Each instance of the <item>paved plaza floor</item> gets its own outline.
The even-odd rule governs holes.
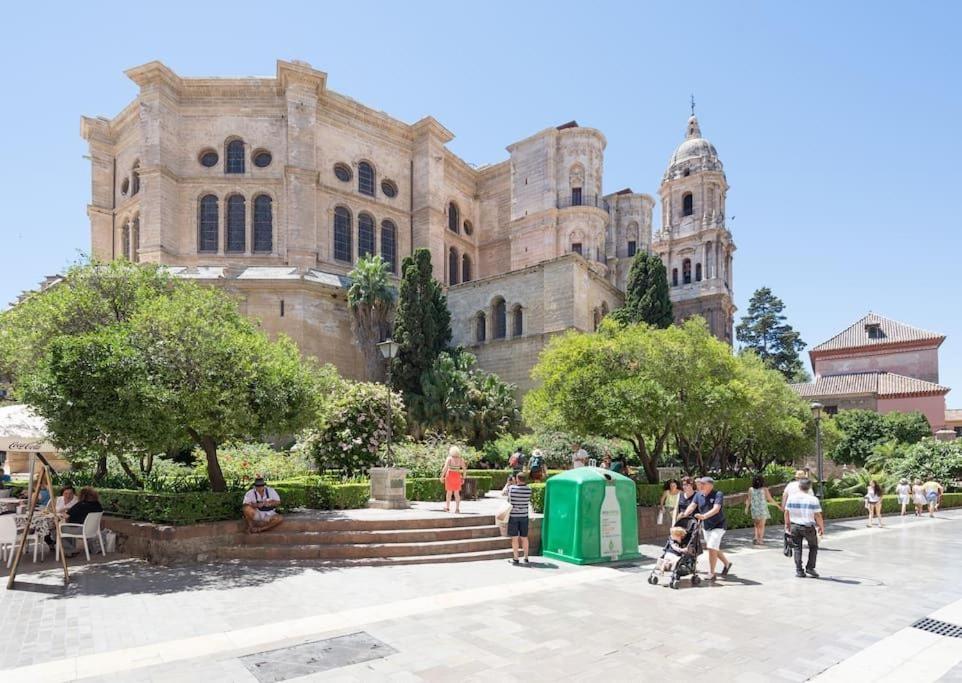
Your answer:
[[[125,558],[74,569],[73,582],[63,589],[55,569],[24,564],[18,591],[0,590],[0,680],[177,681],[446,681],[653,680],[710,675],[714,681],[799,681],[821,676],[826,680],[962,680],[962,638],[927,633],[911,625],[926,616],[962,626],[962,511],[945,511],[937,519],[888,517],[882,530],[855,521],[831,524],[818,560],[822,579],[797,579],[772,530],[770,547],[752,548],[748,530],[728,533],[734,575],[716,584],[674,590],[648,585],[646,580],[658,547],[641,546],[646,559],[628,566],[578,567],[536,557],[533,567],[515,567],[504,561],[395,567],[318,568],[307,565],[219,565],[160,567]]]

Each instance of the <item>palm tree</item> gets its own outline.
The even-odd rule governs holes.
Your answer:
[[[348,275],[352,282],[348,292],[348,300],[353,316],[353,328],[364,357],[367,378],[371,381],[383,381],[384,365],[377,344],[387,338],[390,333],[394,304],[394,291],[388,281],[388,272],[387,263],[378,255],[368,255],[359,259],[355,267]]]

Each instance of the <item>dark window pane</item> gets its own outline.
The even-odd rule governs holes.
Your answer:
[[[571,193],[571,202],[572,206],[578,206],[582,205],[582,188],[572,188]]]
[[[397,249],[396,236],[396,226],[392,221],[384,220],[381,226],[381,257],[388,265],[389,270],[392,274],[396,272]]]
[[[683,280],[683,284],[690,284],[692,280],[691,265],[690,259],[686,259],[683,261],[682,276]]]
[[[266,195],[260,195],[254,199],[254,210],[253,239],[255,252],[272,252],[272,198]]]
[[[449,284],[454,285],[458,284],[459,266],[459,258],[457,250],[452,247],[449,251],[449,259],[448,268]]]
[[[369,214],[360,214],[358,220],[358,256],[363,257],[369,255],[373,255],[375,250],[375,225],[374,220]]]
[[[469,236],[471,236],[473,232],[473,225],[471,221],[465,220],[463,224],[464,233]]]
[[[344,182],[348,182],[352,179],[352,174],[350,168],[345,164],[340,163],[335,165],[334,170],[335,176],[340,180]]]
[[[571,247],[571,251],[580,255],[582,254],[582,243],[578,242],[574,243],[572,243]]]
[[[228,143],[226,151],[226,162],[225,173],[245,173],[244,146],[243,141],[238,139]]]
[[[125,259],[129,259],[130,251],[130,228],[129,224],[125,224],[122,229],[122,244],[121,257]]]
[[[486,322],[484,314],[479,314],[476,321],[476,340],[479,342],[484,342],[486,338]]]
[[[519,306],[514,309],[513,316],[513,336],[517,337],[522,335],[523,331],[523,315],[522,308]]]
[[[363,194],[371,196],[375,196],[375,174],[372,166],[366,162],[362,162],[358,164],[358,191]]]
[[[495,304],[493,313],[494,317],[494,339],[502,339],[506,337],[506,305],[503,299],[499,299]]]
[[[140,188],[139,163],[133,165],[131,180],[131,196],[138,195]]]
[[[254,165],[259,168],[264,168],[270,165],[272,161],[272,156],[270,152],[264,151],[260,151],[255,154],[253,160]]]
[[[633,257],[636,253],[636,241],[628,241],[628,257]]]
[[[451,202],[448,209],[448,226],[450,231],[457,233],[459,232],[460,216],[458,207],[455,203]]]
[[[683,197],[683,216],[689,216],[693,214],[693,197],[691,193],[686,193]]]
[[[246,237],[245,233],[246,213],[245,198],[240,195],[233,195],[228,198],[227,211],[227,228],[226,251],[231,252],[243,252],[245,248]]]
[[[216,196],[212,195],[207,195],[201,198],[199,216],[199,251],[204,252],[216,252],[218,248],[219,218],[218,200]]]
[[[139,262],[140,231],[139,216],[133,220],[131,231],[131,240],[132,244],[131,249],[131,261],[135,262]]]
[[[349,262],[352,260],[352,239],[351,216],[349,211],[342,207],[335,208],[334,223],[334,259]]]
[[[462,258],[462,282],[469,282],[472,277],[471,266],[471,262],[470,258],[466,254]]]
[[[398,192],[397,187],[392,181],[386,180],[381,183],[382,193],[389,198],[395,198]]]
[[[702,279],[702,264],[697,262],[695,270],[695,281],[699,283]]]
[[[678,283],[678,269],[673,267],[672,272],[672,285],[677,287]]]
[[[209,150],[202,153],[200,157],[200,162],[202,166],[210,168],[214,166],[218,163],[219,159],[218,155],[214,150]]]

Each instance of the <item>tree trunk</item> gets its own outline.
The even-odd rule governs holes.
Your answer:
[[[217,455],[217,442],[211,437],[206,435],[202,436],[194,430],[189,428],[187,431],[203,449],[206,455],[208,476],[212,491],[219,492],[226,492],[226,483]]]
[[[93,478],[94,483],[99,485],[107,476],[107,456],[100,456],[97,461],[97,462]]]
[[[143,489],[144,485],[142,480],[132,469],[124,456],[118,454],[116,457],[122,468],[127,475],[139,489]]]

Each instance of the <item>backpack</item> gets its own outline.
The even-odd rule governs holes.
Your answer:
[[[543,458],[540,456],[533,456],[530,462],[530,470],[539,470],[542,466],[542,462]]]

